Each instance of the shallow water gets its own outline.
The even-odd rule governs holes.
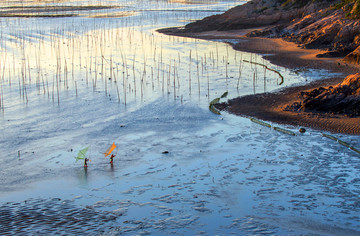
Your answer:
[[[252,122],[248,119],[227,114],[215,115],[208,110],[210,101],[228,91],[229,97],[275,90],[328,76],[328,71],[294,71],[274,66],[257,55],[233,51],[227,43],[165,36],[154,32],[158,28],[182,25],[193,20],[225,10],[240,3],[231,1],[185,4],[181,2],[151,1],[136,1],[132,2],[108,1],[101,5],[121,5],[122,8],[86,11],[75,17],[53,18],[1,18],[1,86],[0,179],[1,183],[0,232],[18,234],[106,234],[207,235],[280,234],[359,235],[360,158],[357,153],[328,138],[322,137],[322,132],[308,129],[305,134],[297,133],[298,127],[281,126],[294,132],[297,136],[288,135]],[[75,162],[78,151],[89,145],[89,167],[85,170],[81,161]],[[113,167],[103,153],[114,141],[117,146]],[[360,147],[359,136],[333,135],[355,147]],[[278,75],[243,60],[264,64],[279,71],[286,78],[282,84]],[[80,5],[96,1],[64,1],[53,4]]]

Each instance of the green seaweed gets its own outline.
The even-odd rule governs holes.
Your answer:
[[[216,98],[211,101],[209,105],[209,110],[215,114],[220,115],[221,115],[220,111],[217,109],[216,109],[214,105],[218,103],[219,103],[220,99],[223,98],[227,97],[228,93],[228,91],[224,92],[221,96],[221,97]]]
[[[258,120],[254,118],[250,118],[251,121],[258,124],[271,128],[271,125],[262,121]]]
[[[339,140],[335,137],[330,135],[324,134],[322,134],[322,136],[333,140],[335,141]]]
[[[210,103],[210,105],[213,105],[219,102],[220,100],[220,98],[217,98],[213,99]]]
[[[215,108],[213,104],[209,105],[209,110],[215,114],[217,115],[221,115],[220,111],[219,111]]]
[[[295,136],[297,135],[293,132],[279,127],[273,127],[273,129],[283,133],[288,134],[294,136]]]
[[[350,145],[350,144],[339,139],[333,136],[325,134],[322,134],[323,137],[326,137],[333,140],[346,147],[347,147],[352,150],[360,154],[360,151],[354,147]]]
[[[259,124],[263,126],[265,126],[269,128],[272,128],[277,131],[287,134],[294,136],[295,136],[297,135],[293,132],[279,127],[273,127],[269,124],[267,123],[254,118],[250,118],[251,121],[255,123]]]
[[[221,96],[221,98],[223,98],[227,97],[228,93],[228,91],[224,92]]]
[[[360,150],[357,149],[351,146],[349,148],[354,151],[360,154]]]
[[[338,139],[338,141],[337,139],[338,143],[346,147],[350,148],[350,144],[341,140]]]

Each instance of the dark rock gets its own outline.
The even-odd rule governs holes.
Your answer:
[[[299,131],[301,133],[305,133],[306,131],[306,129],[304,128],[300,128]]]
[[[300,98],[304,101],[300,102],[297,102],[287,106],[284,110],[289,111],[319,112],[337,114],[342,114],[350,116],[360,116],[360,73],[356,73],[358,74],[351,75],[345,78],[343,82],[333,87],[324,88],[322,87],[306,92],[300,92]]]
[[[291,111],[296,112],[300,111],[302,103],[298,102],[296,102],[292,104],[285,107],[284,110],[287,111]]]
[[[348,50],[341,49],[341,50],[330,51],[328,52],[316,55],[316,57],[321,58],[333,58],[337,57],[342,58],[349,54],[350,53],[352,52]]]

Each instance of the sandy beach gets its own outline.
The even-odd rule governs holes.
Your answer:
[[[303,127],[309,127],[314,129],[347,134],[360,134],[360,117],[349,117],[344,115],[317,113],[283,111],[287,105],[300,101],[299,94],[303,91],[308,91],[320,87],[326,87],[335,85],[343,81],[346,76],[360,71],[359,67],[354,65],[345,63],[339,58],[319,58],[315,56],[325,52],[317,49],[303,49],[296,44],[279,38],[259,38],[247,37],[244,35],[253,29],[230,31],[212,31],[197,33],[182,33],[175,28],[162,30],[164,33],[186,37],[191,37],[205,39],[240,39],[240,42],[233,47],[237,50],[259,54],[263,54],[266,59],[277,65],[293,69],[324,69],[333,72],[341,73],[341,76],[317,81],[306,85],[287,88],[275,93],[269,93],[250,95],[240,97],[230,100],[226,103],[215,105],[219,109],[237,115],[249,117],[254,117],[263,120],[284,124],[288,124]]]

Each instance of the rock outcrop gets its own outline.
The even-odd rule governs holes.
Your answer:
[[[345,62],[353,63],[354,64],[359,64],[360,66],[360,46],[352,52],[347,55],[344,59]]]
[[[265,1],[261,0],[253,0],[241,5],[233,8],[222,14],[210,16],[185,26],[185,30],[188,32],[198,32],[212,30],[217,30],[222,31],[227,30],[242,29],[253,28],[277,24],[286,23],[305,14],[308,14],[319,9],[319,5],[311,4],[311,7],[300,7],[289,10],[284,10],[283,3],[278,0],[269,0]]]
[[[311,112],[323,112],[337,114],[341,114],[353,117],[354,116],[360,116],[360,73],[347,76],[343,82],[333,87],[324,88],[322,87],[306,92],[301,92],[299,96],[303,101],[292,104],[286,107],[285,110],[289,111],[293,111],[300,112],[298,111]]]
[[[343,9],[335,10],[324,9],[326,10],[311,14],[286,27],[280,36],[287,40],[295,42],[302,45],[304,48],[313,49],[322,49],[326,51],[318,56],[327,57],[343,57],[355,50],[360,44],[359,40],[360,34],[360,23],[358,20],[354,20],[344,17],[344,13]],[[287,35],[285,32],[292,33]]]
[[[253,37],[280,37],[288,41],[295,42],[305,48],[314,49],[321,49],[325,51],[317,56],[322,57],[344,57],[348,55],[347,61],[352,62],[359,63],[359,52],[355,51],[360,45],[360,12],[360,0],[355,0],[351,1],[345,0],[330,1],[324,0],[311,1],[283,0],[252,0],[243,5],[235,7],[222,14],[207,17],[202,20],[186,25],[183,30],[185,32],[197,32],[215,30],[219,31],[254,28],[261,28],[250,32],[246,36]]]

